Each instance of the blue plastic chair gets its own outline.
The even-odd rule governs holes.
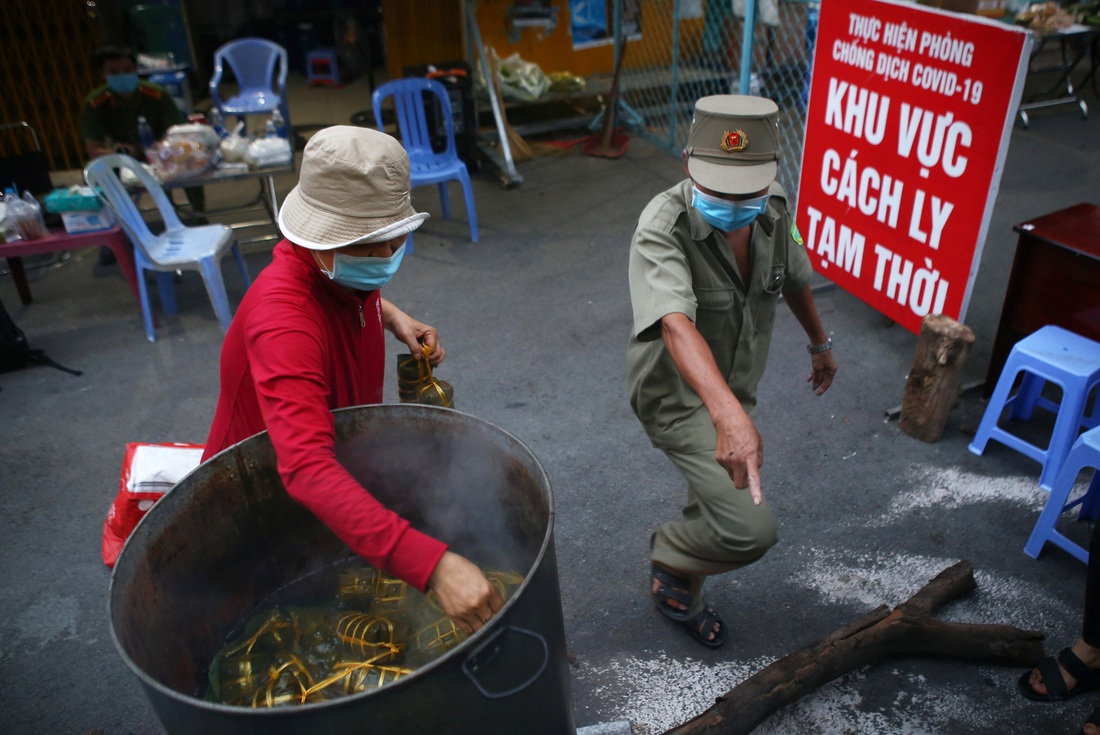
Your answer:
[[[457,155],[454,134],[454,124],[449,97],[443,85],[436,81],[420,78],[408,78],[391,81],[380,86],[372,93],[372,104],[377,128],[383,131],[382,106],[389,97],[393,98],[401,141],[409,156],[411,169],[411,186],[438,184],[443,219],[450,219],[450,211],[447,184],[450,180],[458,180],[463,188],[470,227],[471,241],[476,243],[479,239],[476,211],[471,182],[466,165]],[[433,95],[440,106],[441,116],[446,128],[446,148],[441,152],[436,152],[433,147],[425,113],[425,94]]]
[[[1042,464],[1039,487],[1049,491],[1082,428],[1097,426],[1096,410],[1092,415],[1085,415],[1086,403],[1090,393],[1100,381],[1100,344],[1057,326],[1048,325],[1019,341],[1012,349],[999,378],[969,450],[978,456],[983,453],[989,440],[995,440]],[[1037,406],[1057,415],[1047,448],[1041,448],[1000,426],[999,422],[1006,407],[1009,419],[1030,421]],[[1047,381],[1058,385],[1062,391],[1061,401],[1057,403],[1041,395]],[[1021,373],[1020,387],[1015,394],[1009,394]]]
[[[1054,482],[1044,508],[1039,517],[1024,550],[1031,558],[1038,558],[1046,542],[1053,543],[1084,563],[1088,564],[1089,552],[1057,530],[1055,526],[1062,514],[1079,506],[1078,518],[1095,520],[1100,508],[1100,473],[1094,472],[1100,466],[1100,428],[1094,428],[1084,433],[1077,439],[1066,458]],[[1080,472],[1088,468],[1094,468],[1093,477],[1085,494],[1070,502],[1069,498]]]
[[[288,70],[287,52],[282,46],[262,38],[244,38],[229,42],[219,47],[215,53],[215,72],[209,83],[209,87],[214,106],[225,115],[234,115],[240,118],[253,114],[269,114],[278,107],[285,124],[290,126],[290,119],[286,91],[286,82]],[[238,83],[238,93],[223,101],[219,90],[226,63],[232,71]]]
[[[141,164],[129,156],[112,154],[93,159],[85,168],[84,177],[87,183],[114,214],[134,244],[137,278],[146,334],[150,341],[156,341],[152,310],[144,276],[145,271],[155,272],[163,306],[166,314],[175,314],[177,309],[171,275],[178,270],[195,270],[200,272],[222,329],[228,329],[232,316],[219,263],[227,248],[232,250],[246,288],[252,283],[232,228],[219,224],[188,227],[181,223],[171,202],[161,186]],[[153,198],[165,226],[164,232],[158,235],[153,234],[119,175],[118,169],[129,170]]]

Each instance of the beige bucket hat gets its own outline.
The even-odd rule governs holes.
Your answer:
[[[688,173],[696,183],[719,193],[743,195],[762,191],[775,180],[778,166],[778,106],[771,99],[742,95],[716,95],[701,98],[697,101],[686,148]]]
[[[283,235],[296,244],[313,250],[330,250],[353,244],[376,242],[391,239],[415,230],[430,215],[416,212],[411,203],[410,188],[410,165],[406,151],[396,139],[377,130],[352,126],[332,126],[314,133],[304,149],[298,185],[288,194],[279,212],[278,223]]]

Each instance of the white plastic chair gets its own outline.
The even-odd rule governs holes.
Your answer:
[[[129,156],[112,154],[93,159],[85,168],[84,176],[87,183],[114,214],[134,244],[139,289],[145,329],[149,341],[156,341],[153,315],[143,271],[156,272],[163,307],[167,314],[176,314],[176,304],[170,276],[160,275],[182,270],[195,270],[200,273],[222,329],[228,329],[232,316],[220,267],[220,262],[226,250],[231,248],[246,288],[250,285],[251,279],[231,227],[219,224],[188,227],[182,224],[163,188],[139,162]],[[153,198],[165,226],[164,232],[158,235],[153,234],[119,175],[119,169],[128,169]]]

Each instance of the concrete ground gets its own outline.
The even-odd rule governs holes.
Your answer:
[[[684,483],[659,451],[652,449],[626,403],[624,351],[631,323],[626,276],[627,244],[638,214],[649,198],[682,177],[678,160],[636,138],[624,159],[606,160],[575,154],[523,163],[521,187],[505,191],[489,172],[474,177],[481,242],[470,244],[463,205],[445,222],[433,188],[416,189],[414,203],[434,216],[415,236],[415,251],[386,291],[387,297],[440,330],[449,358],[436,373],[455,385],[457,407],[510,431],[530,446],[550,473],[557,511],[556,539],[577,725],[628,721],[636,735],[660,733],[710,706],[714,697],[777,659],[810,644],[881,604],[897,605],[959,558],[973,561],[979,588],[942,612],[946,620],[1008,624],[1044,632],[1051,653],[1078,635],[1085,568],[1066,554],[1050,548],[1036,561],[1021,552],[1043,502],[1036,464],[994,444],[984,457],[971,456],[966,446],[985,406],[968,392],[937,444],[920,443],[883,416],[901,401],[916,339],[839,289],[822,289],[816,299],[841,368],[833,389],[818,399],[807,389],[806,339],[788,310],[780,308],[768,370],[761,385],[758,423],[767,447],[763,488],[779,519],[782,540],[760,563],[713,581],[707,592],[730,626],[730,642],[717,652],[704,649],[655,612],[646,593],[648,535],[679,511]],[[178,286],[179,317],[161,317],[157,343],[146,342],[138,310],[116,266],[102,267],[91,248],[32,272],[33,305],[21,306],[9,277],[0,278],[0,297],[33,345],[84,374],[77,378],[42,366],[0,376],[0,730],[13,733],[144,735],[160,731],[148,702],[111,642],[106,611],[110,573],[100,559],[101,532],[127,442],[204,441],[216,399],[220,331],[198,277],[188,272]],[[1015,692],[1016,669],[914,657],[882,661],[841,677],[764,722],[758,733],[1075,733],[1100,695],[1047,706],[1026,701]],[[978,336],[964,374],[967,383],[984,378],[1015,246],[1013,224],[1084,201],[1096,202],[1100,184],[1100,120],[1065,109],[1034,114],[1030,129],[1015,128],[967,320]],[[336,90],[303,90],[291,109],[295,124],[341,122],[370,103],[365,85]],[[270,244],[246,248],[253,275],[270,261]],[[240,278],[229,261],[224,270],[232,303],[243,295]],[[1072,536],[1087,539],[1090,528],[1066,522]],[[388,376],[387,401],[397,401],[393,376]],[[207,198],[244,196],[228,188]],[[279,182],[282,196],[295,183],[289,177]]]

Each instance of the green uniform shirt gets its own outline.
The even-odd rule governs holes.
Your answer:
[[[752,280],[746,287],[724,236],[712,228],[691,205],[692,186],[690,178],[654,198],[642,212],[631,245],[628,274],[635,326],[628,347],[628,386],[631,405],[655,447],[678,452],[707,451],[716,447],[716,433],[708,411],[692,388],[683,380],[661,338],[660,320],[670,313],[681,313],[691,319],[711,349],[720,372],[725,375],[729,386],[750,416],[755,408],[757,386],[765,366],[779,293],[795,294],[808,282],[813,270],[787,207],[786,194],[778,184],[772,184],[767,209],[754,223],[750,249]]]
[[[105,85],[95,90],[87,96],[83,110],[81,126],[82,135],[85,140],[103,141],[110,145],[123,143],[142,148],[137,129],[138,116],[144,116],[149,123],[157,140],[162,139],[170,126],[187,123],[186,118],[176,105],[167,90],[157,85],[142,81],[134,93],[124,98]]]

